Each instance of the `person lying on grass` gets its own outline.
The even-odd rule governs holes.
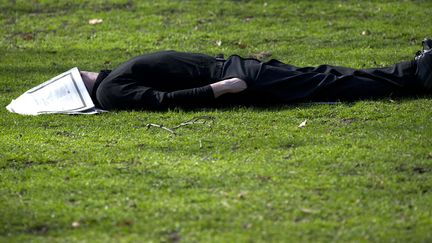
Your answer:
[[[432,88],[432,39],[426,39],[422,42],[423,50],[418,52],[414,60],[398,63],[392,66],[384,68],[373,68],[358,70],[350,68],[326,65],[321,65],[317,67],[298,67],[283,63],[275,59],[265,62],[250,58],[243,58],[237,55],[233,55],[226,59],[212,57],[204,54],[169,51],[164,51],[138,56],[123,63],[113,70],[103,70],[98,73],[81,71],[81,76],[96,106],[102,109],[109,110],[135,109],[158,110],[174,107],[205,107],[223,104],[259,104],[288,103],[310,101],[350,101],[364,99],[373,99],[394,96],[408,96],[430,93]]]

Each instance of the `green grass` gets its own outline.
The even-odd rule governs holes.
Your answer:
[[[15,115],[0,108],[0,241],[62,241],[115,242],[119,241],[212,242],[287,242],[294,241],[327,242],[365,241],[382,242],[430,242],[432,238],[432,99],[428,96],[412,99],[365,101],[332,105],[304,104],[263,108],[241,107],[187,111],[177,109],[166,112],[114,112],[93,116],[46,115],[36,117]],[[358,68],[389,65],[399,61],[412,59],[414,52],[419,49],[422,38],[432,34],[429,24],[432,6],[429,1],[282,1],[197,1],[30,1],[0,1],[0,103],[2,107],[26,90],[74,66],[87,70],[110,68],[137,54],[168,49],[215,54],[254,56],[271,51],[271,57],[300,66],[328,63]],[[158,128],[145,129],[145,124],[150,122],[173,126],[199,115],[212,115],[216,120],[211,126],[196,125],[179,129],[179,135],[173,136]],[[103,18],[102,24],[88,25],[88,19]],[[305,118],[309,121],[304,129],[297,127]]]

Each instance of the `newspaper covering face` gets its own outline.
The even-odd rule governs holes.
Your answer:
[[[15,99],[6,107],[8,111],[15,113],[26,115],[53,114],[53,113],[68,114],[94,114],[106,111],[96,108],[87,90],[77,67],[75,67],[23,93],[22,95]]]

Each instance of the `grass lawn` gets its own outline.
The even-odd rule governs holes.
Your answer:
[[[0,110],[0,242],[44,241],[132,242],[137,241],[162,242],[290,242],[295,241],[328,242],[366,241],[379,242],[432,242],[432,98],[427,96],[407,99],[387,99],[334,104],[297,104],[265,108],[243,107],[191,110],[174,109],[167,112],[113,112],[92,116],[47,115],[32,117],[8,113],[4,107]],[[0,103],[2,107],[28,89],[75,66],[85,70],[110,69],[134,55],[166,49],[214,54],[253,56],[266,60],[274,58],[299,66],[329,64],[362,68],[388,65],[412,58],[424,37],[432,34],[430,23],[432,8],[431,1],[198,1],[124,1],[70,1],[0,0]],[[214,116],[214,122],[207,125],[197,124],[180,128],[176,137],[159,128],[146,129],[145,123],[158,123],[171,127],[196,116]],[[102,23],[91,25],[89,19],[103,19]],[[304,128],[297,127],[305,119],[307,123]]]

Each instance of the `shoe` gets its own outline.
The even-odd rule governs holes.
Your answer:
[[[415,60],[416,60],[425,52],[427,52],[431,50],[432,48],[432,39],[426,38],[422,41],[422,45],[423,49],[422,51],[417,51],[416,55],[415,56]]]
[[[424,86],[427,90],[431,90],[432,88],[432,40],[430,39],[425,39],[423,42],[423,51],[416,56],[415,60],[417,64],[416,77],[422,82]]]

